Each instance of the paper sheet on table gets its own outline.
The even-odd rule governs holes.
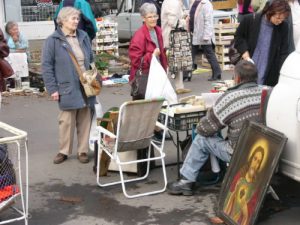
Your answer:
[[[206,108],[209,108],[213,106],[217,100],[223,93],[203,93],[201,94],[204,100]]]
[[[10,53],[8,57],[6,59],[11,65],[15,73],[18,72],[19,72],[20,77],[28,77],[29,73],[28,69],[27,54],[25,53]],[[15,76],[15,74],[10,77],[10,78],[14,78]]]

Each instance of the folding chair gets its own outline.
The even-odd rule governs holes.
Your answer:
[[[98,146],[97,179],[97,183],[100,187],[104,187],[117,184],[121,184],[124,195],[129,198],[132,198],[149,195],[164,192],[166,188],[167,182],[164,157],[165,157],[165,153],[163,151],[165,141],[165,137],[167,129],[168,114],[169,106],[167,108],[164,124],[162,124],[157,121],[164,99],[162,97],[157,99],[145,100],[129,101],[122,104],[120,108],[116,134],[112,133],[100,126],[97,127],[99,133]],[[163,188],[156,190],[132,195],[128,194],[126,187],[126,183],[146,179],[149,174],[150,161],[154,161],[155,160],[161,160],[161,168],[164,181]],[[100,156],[102,151],[105,151],[111,159],[118,167],[120,176],[117,181],[101,183],[100,180],[99,174],[100,162]],[[145,176],[128,179],[124,179],[124,173],[122,167],[131,164],[141,163],[143,162],[147,162],[147,167]],[[148,148],[147,158],[143,159],[129,160],[125,160],[120,157],[120,153],[128,151],[138,151],[145,148]],[[156,126],[160,127],[163,131],[163,135],[161,143],[154,142],[152,138],[155,127]],[[156,154],[152,157],[150,153],[151,147],[152,145]],[[101,179],[108,179],[102,177]]]

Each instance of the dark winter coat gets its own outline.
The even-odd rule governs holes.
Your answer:
[[[264,85],[274,86],[277,84],[279,77],[280,70],[283,63],[287,57],[289,53],[288,32],[288,25],[286,21],[284,21],[279,25],[274,27],[272,35],[270,49],[266,71],[266,73]],[[250,14],[245,16],[245,17],[238,27],[235,36],[235,48],[242,54],[248,50],[251,58],[252,57],[256,47],[263,15],[260,13],[257,14]]]
[[[95,103],[95,97],[86,98],[82,93],[78,74],[70,56],[68,50],[72,51],[72,49],[66,38],[59,27],[51,36],[46,39],[43,47],[42,58],[42,74],[46,89],[49,94],[50,95],[58,91],[60,96],[59,101],[59,106],[61,110],[79,109],[88,106],[92,107]],[[84,65],[86,69],[89,69],[90,64],[93,60],[93,55],[89,38],[86,32],[77,29],[76,34],[80,45],[85,57]]]

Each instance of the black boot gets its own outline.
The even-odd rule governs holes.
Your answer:
[[[212,81],[221,80],[221,75],[217,75],[219,76],[214,77],[216,76],[212,76],[212,77],[208,79],[208,81]]]

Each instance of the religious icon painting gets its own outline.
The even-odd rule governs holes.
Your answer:
[[[219,201],[219,216],[227,225],[253,225],[255,222],[265,195],[269,187],[270,181],[278,162],[281,153],[287,141],[286,135],[260,124],[254,122],[246,121],[244,125],[230,162],[230,164],[223,182],[221,189]]]

